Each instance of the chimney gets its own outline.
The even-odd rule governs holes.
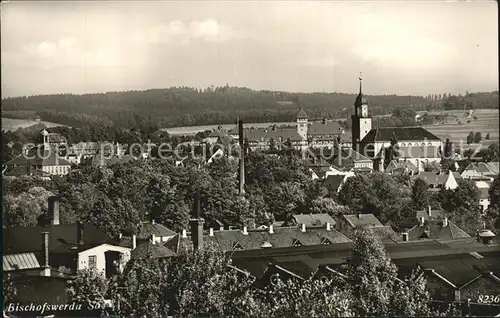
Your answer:
[[[432,212],[430,204],[428,207],[428,214],[430,218],[432,216]]]
[[[403,242],[408,242],[409,240],[409,234],[405,232],[404,234],[403,232]]]
[[[248,235],[248,233],[247,226],[245,226],[244,225],[242,234],[244,235]]]
[[[357,216],[358,219],[361,218],[361,214],[358,213]]]
[[[481,241],[480,236],[480,232],[478,228],[476,231],[476,234],[477,242],[480,242]]]
[[[136,248],[137,244],[137,238],[135,234],[133,234],[132,237],[132,250],[134,250]]]
[[[181,237],[183,238],[187,238],[187,232],[185,228],[184,230],[183,228]]]
[[[155,222],[154,217],[153,219],[152,217],[151,224],[153,224],[154,226]]]
[[[59,197],[55,196],[52,196],[48,198],[48,211],[50,219],[51,225],[59,225]]]
[[[155,234],[152,234],[151,236],[151,240],[152,244],[155,244],[156,238]]]
[[[425,218],[424,217],[420,217],[420,226],[423,226],[425,222]]]
[[[245,162],[245,155],[246,151],[244,143],[244,137],[243,122],[240,118],[238,121],[239,137],[240,152],[239,169],[239,194],[242,195],[245,193],[244,187],[245,183],[245,168],[244,170]]]
[[[49,232],[42,232],[42,248],[43,262],[42,266],[43,270],[42,271],[41,276],[50,276],[51,272],[50,270],[49,259]]]
[[[190,221],[191,235],[191,239],[195,250],[199,250],[203,249],[203,229],[204,219],[200,217],[200,192],[201,191],[197,190],[194,195],[193,210],[193,217]]]
[[[118,234],[118,239],[120,239],[121,240],[123,236],[123,234],[121,233]]]
[[[274,234],[274,232],[273,225],[270,225],[269,228],[269,232],[270,234]]]
[[[447,217],[444,217],[442,226],[445,227],[449,226],[448,225],[448,221]]]
[[[84,228],[83,224],[79,221],[77,223],[77,244],[83,244],[84,242]]]
[[[331,225],[328,221],[326,224],[326,229],[327,231],[331,231]]]
[[[211,228],[209,230],[209,236],[212,237],[214,236],[214,230],[215,229]]]
[[[302,232],[306,232],[306,225],[304,224],[302,224],[301,230]]]

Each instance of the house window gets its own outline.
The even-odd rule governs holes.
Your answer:
[[[321,242],[321,245],[328,245],[333,243],[328,239],[329,238],[324,237]]]
[[[97,268],[97,262],[96,255],[90,255],[88,259],[89,268]]]

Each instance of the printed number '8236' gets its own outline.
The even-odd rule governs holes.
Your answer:
[[[480,295],[478,298],[478,303],[493,303],[497,304],[500,303],[500,295]]]

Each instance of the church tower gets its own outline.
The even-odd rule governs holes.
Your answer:
[[[359,93],[355,101],[354,106],[354,113],[351,117],[352,121],[352,146],[354,150],[359,151],[357,148],[360,143],[363,139],[370,131],[372,128],[372,118],[368,114],[368,102],[366,98],[362,92],[362,79],[361,74],[359,78],[360,84]]]
[[[302,108],[300,105],[300,109],[297,115],[297,131],[299,135],[304,139],[302,140],[307,140],[308,122],[308,118],[306,113]]]

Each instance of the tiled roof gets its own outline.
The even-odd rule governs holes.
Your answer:
[[[297,225],[305,224],[307,228],[312,227],[325,226],[328,222],[331,226],[335,225],[336,221],[328,214],[326,213],[322,213],[320,214],[296,214],[292,216],[292,217]]]
[[[391,240],[396,241],[401,240],[401,239],[400,235],[395,232],[392,228],[391,226],[372,226],[374,227],[370,227],[370,229],[373,233],[376,236],[383,240]]]
[[[149,240],[137,245],[135,249],[131,253],[131,259],[156,258],[165,258],[177,255],[171,250],[162,244],[152,244]]]
[[[443,261],[444,260],[428,260],[418,261],[417,264],[426,269],[434,269],[439,274],[446,278],[456,286],[460,288],[462,286],[472,281],[486,271],[496,272],[498,276],[500,273],[500,259],[493,257],[489,257],[477,258],[469,256],[469,254],[466,254],[462,257],[456,257],[455,259]],[[500,284],[498,288],[500,289]]]
[[[4,228],[2,233],[3,237],[3,250],[4,254],[11,254],[35,252],[41,252],[42,243],[42,237],[41,232],[49,231],[49,248],[51,252],[58,250],[65,246],[74,246],[77,242],[77,236],[78,228],[76,223],[73,224],[69,224],[53,225],[49,227],[26,227]],[[89,245],[98,245],[107,243],[112,244],[117,243],[100,230],[90,223],[83,223],[83,241]]]
[[[208,240],[214,242],[219,245],[222,250],[227,251],[233,250],[236,243],[240,245],[242,249],[261,249],[263,242],[269,242],[274,248],[285,247],[291,247],[297,242],[305,246],[350,242],[349,239],[334,229],[327,231],[326,228],[319,228],[307,229],[306,232],[302,232],[300,227],[276,227],[272,235],[268,230],[249,230],[247,235],[244,235],[241,230],[215,231],[213,237],[206,236]]]
[[[341,135],[343,129],[341,125],[337,122],[333,121],[328,121],[324,123],[322,122],[314,122],[308,126],[307,135],[313,137],[323,135]]]
[[[410,172],[415,172],[419,171],[418,167],[414,165],[411,161],[400,160],[394,159],[389,164],[385,170],[387,172],[393,172],[404,171],[406,170]]]
[[[365,156],[355,151],[351,148],[341,148],[337,147],[332,149],[325,149],[321,150],[317,149],[311,149],[311,150],[317,158],[322,158],[332,165],[340,169],[352,169],[355,162],[372,162],[372,160]]]
[[[477,172],[481,174],[490,175],[495,175],[499,173],[499,163],[497,162],[490,162],[488,163],[480,162],[478,163],[472,163],[468,165],[465,169],[466,170],[471,170]]]
[[[249,142],[260,142],[265,141],[269,142],[273,138],[278,144],[280,141],[280,136],[284,143],[288,138],[292,141],[302,141],[303,139],[298,133],[296,129],[290,128],[277,128],[274,130],[271,128],[251,128],[249,129],[244,129],[244,134],[245,138],[247,138]]]
[[[441,157],[439,148],[434,146],[400,146],[397,151],[399,159],[400,158],[439,158]]]
[[[343,215],[342,217],[347,220],[347,221],[350,225],[354,227],[359,226],[371,226],[369,227],[378,226],[383,226],[383,224],[372,214],[353,214],[349,215]]]
[[[4,173],[5,176],[23,176],[28,175],[28,172],[26,166],[17,166],[15,167],[7,167],[7,168]],[[49,177],[49,179],[52,175],[50,173],[42,171],[43,170],[34,169],[29,170],[29,175],[34,175],[42,177]]]
[[[385,128],[372,129],[362,140],[363,143],[384,142],[389,142],[394,134],[398,141],[421,141],[425,139],[431,141],[435,141],[440,140],[439,138],[427,130],[421,127],[389,127]]]
[[[431,186],[431,184],[436,185],[443,185],[445,184],[447,180],[449,175],[444,173],[428,172],[418,172],[420,173],[412,176],[411,177],[412,181],[414,181],[417,179],[421,179]]]
[[[71,163],[66,160],[58,155],[55,151],[48,150],[44,150],[38,155],[36,150],[32,150],[27,156],[23,155],[20,155],[5,164],[7,166],[21,166],[26,167],[28,163],[32,166],[53,166],[57,165],[62,166],[71,166]]]
[[[141,238],[150,238],[150,236],[154,234],[156,237],[175,236],[177,233],[169,229],[163,225],[162,224],[147,222],[141,222],[138,229],[137,238],[143,239]]]
[[[424,226],[417,225],[407,231],[409,235],[409,240],[426,239],[450,239],[470,237],[466,232],[461,229],[454,223],[448,220],[448,226],[443,227],[443,220],[430,220],[425,222]]]
[[[419,224],[422,217],[423,217],[425,222],[426,221],[431,220],[431,219],[440,220],[444,217],[443,213],[439,210],[431,210],[431,216],[429,216],[428,210],[418,210],[420,211],[416,211],[415,215],[407,218],[403,220],[400,224],[400,226],[405,227],[413,227]]]

